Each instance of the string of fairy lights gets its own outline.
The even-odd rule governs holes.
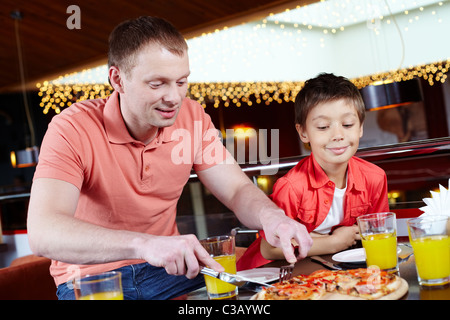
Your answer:
[[[267,106],[274,102],[280,103],[285,102],[293,102],[297,94],[303,86],[305,82],[240,82],[238,83],[194,83],[189,86],[189,95],[201,103],[205,108],[207,103],[213,103],[214,107],[218,108],[221,103],[227,108],[231,104],[241,107],[244,103],[250,106],[254,103],[250,97],[254,96],[258,105],[264,102]],[[438,82],[444,83],[447,78],[447,73],[450,69],[450,59],[445,61],[403,69],[352,79],[351,80],[359,89],[376,82],[389,80],[396,82],[410,80],[416,77],[422,78],[428,81],[431,86]]]
[[[236,107],[288,102],[294,101],[297,94],[304,85],[304,81],[209,81],[206,77],[204,81],[194,81],[189,84],[187,96],[199,102],[205,108],[210,105],[215,108],[232,106]],[[88,99],[105,98],[111,94],[113,90],[105,77],[108,73],[106,65],[95,68],[84,70],[80,72],[62,76],[55,80],[42,82],[37,84],[41,99],[40,106],[45,114],[51,111],[57,114],[67,107],[76,102]],[[298,40],[305,46],[305,33],[301,30],[321,29],[323,34],[343,32],[352,21],[347,21],[335,12],[332,5],[345,9],[344,4],[351,8],[355,7],[356,0],[330,1],[322,1],[328,4],[326,8],[329,19],[326,23],[317,21],[325,18],[323,13],[307,12],[308,16],[302,17],[304,23],[296,23],[293,10],[286,10],[281,16],[271,14],[253,27],[254,36],[263,29],[276,28],[283,34],[291,37],[294,30]],[[447,79],[447,74],[450,69],[450,57],[439,61],[382,72],[375,73],[370,75],[351,78],[351,80],[359,89],[378,81],[404,81],[417,77],[425,79],[430,85],[440,82],[444,83]],[[428,13],[435,17],[437,23],[442,23],[443,18],[435,8],[443,7],[444,4],[449,5],[449,1],[442,1],[425,6],[426,2],[431,0],[412,1],[417,4],[414,10],[403,10],[402,15],[408,18],[408,26],[412,25],[421,19],[420,14]],[[369,20],[363,16],[363,10],[349,15],[349,19]],[[380,14],[376,19],[383,21],[387,24],[391,24],[391,19]],[[229,51],[226,57],[226,61],[221,63],[232,63],[231,57],[235,55],[233,51]],[[242,51],[243,43],[236,42],[234,51]],[[402,0],[391,0],[400,9],[403,5]],[[217,30],[199,37],[210,37],[220,31]],[[202,57],[206,62],[214,57]],[[379,34],[378,29],[373,27],[374,34]],[[324,41],[320,38],[320,45],[324,46]],[[402,32],[408,32],[407,25]],[[314,6],[309,6],[307,10],[312,10]],[[202,50],[209,53],[215,50]],[[228,46],[225,50],[234,50]],[[263,36],[261,41],[268,41]],[[377,24],[372,22],[371,28]],[[224,31],[230,30],[225,26]],[[412,0],[407,0],[410,5]]]
[[[187,96],[198,101],[205,109],[208,103],[217,108],[222,104],[226,107],[233,105],[240,107],[244,105],[252,106],[254,103],[259,104],[263,103],[267,105],[274,103],[292,102],[305,83],[301,82],[240,82],[190,83]],[[106,98],[112,93],[113,89],[108,83],[98,84],[60,84],[47,82],[37,84],[41,100],[40,105],[45,115],[51,110],[58,114],[65,108],[76,102],[89,99]],[[438,82],[444,83],[447,79],[447,74],[450,69],[450,59],[420,66],[351,79],[358,88],[362,88],[372,83],[389,79],[396,81],[404,81],[417,77],[425,79],[431,86]]]

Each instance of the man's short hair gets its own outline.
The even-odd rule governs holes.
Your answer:
[[[182,35],[171,23],[164,19],[156,17],[142,16],[136,19],[124,21],[116,27],[111,33],[109,39],[108,67],[115,66],[128,74],[135,65],[135,59],[141,48],[150,43],[154,43],[161,46],[174,54],[181,56],[187,51],[187,45],[186,41]]]

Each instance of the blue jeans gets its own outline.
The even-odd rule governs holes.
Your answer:
[[[156,267],[152,266],[147,263],[143,263],[122,267],[115,270],[122,272],[122,285],[125,300],[163,300],[172,299],[202,287],[205,286],[204,277],[200,275],[193,279],[189,279],[184,276],[178,276],[168,275],[164,268]],[[70,282],[58,285],[57,292],[58,299],[63,300],[75,300],[74,291]]]

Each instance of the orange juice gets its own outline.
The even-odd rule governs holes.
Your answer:
[[[121,272],[115,271],[111,271],[102,273],[84,276],[80,278],[75,278],[73,282],[75,297],[78,300],[124,300],[123,296],[121,280]]]
[[[421,280],[435,280],[447,278],[447,282],[449,281],[450,273],[450,240],[449,236],[443,235],[435,235],[421,238],[417,238],[411,241],[411,244],[413,248],[416,264],[418,274]]]
[[[383,233],[379,234],[370,234],[362,237],[362,244],[365,250],[366,254],[366,263],[368,267],[374,265],[378,266],[380,269],[384,270],[395,269],[397,266],[397,242],[396,233]]]
[[[212,277],[205,275],[205,281],[208,293],[214,296],[226,295],[224,298],[229,298],[236,295],[237,291],[235,286]],[[213,257],[214,261],[215,260],[223,266],[225,270],[225,272],[229,273],[236,274],[236,255],[224,255],[222,256]],[[226,294],[231,292],[230,296]]]
[[[99,292],[83,296],[78,299],[80,300],[124,300],[123,294],[120,292],[115,291],[111,291],[109,292]]]

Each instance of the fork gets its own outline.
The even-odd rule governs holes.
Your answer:
[[[398,263],[399,265],[404,262],[408,261],[410,257],[414,254],[413,250],[412,252],[407,253],[407,255],[403,257],[403,258],[399,256],[398,259]],[[408,248],[412,248],[411,244],[409,243],[401,243],[398,245],[402,245]],[[402,250],[403,252],[403,249]]]
[[[402,258],[400,257],[399,256],[398,263],[399,265],[404,262],[408,261],[409,259],[413,254],[414,253],[410,253],[406,256]]]
[[[279,280],[280,282],[289,280],[292,278],[292,274],[294,267],[294,263],[291,263],[291,264],[283,266],[280,267]]]

